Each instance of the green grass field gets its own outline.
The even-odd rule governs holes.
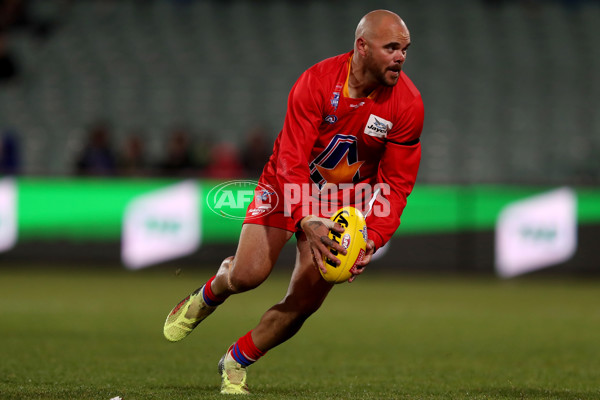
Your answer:
[[[521,279],[505,282],[491,278],[423,277],[367,273],[354,283],[337,286],[321,310],[309,320],[296,337],[272,351],[249,370],[249,384],[256,399],[600,399],[600,280]],[[218,393],[220,380],[215,368],[226,347],[254,326],[263,311],[282,297],[289,277],[285,271],[275,273],[265,284],[254,291],[233,297],[183,342],[172,344],[162,338],[163,319],[175,303],[209,277],[210,269],[185,269],[178,276],[168,267],[132,273],[117,268],[57,269],[2,267],[0,271],[0,399],[105,399],[119,396],[125,399],[223,399]]]

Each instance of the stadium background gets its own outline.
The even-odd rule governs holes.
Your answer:
[[[224,179],[253,179],[283,121],[287,94],[299,73],[322,58],[350,50],[357,19],[373,7],[389,8],[404,16],[413,40],[405,70],[422,92],[426,108],[421,171],[401,226],[387,253],[353,284],[341,284],[290,343],[272,350],[251,369],[250,384],[258,399],[599,399],[598,239],[600,232],[600,77],[600,6],[597,1],[505,0],[344,1],[140,0],[0,0],[0,236],[6,224],[6,187],[17,188],[17,244],[0,254],[0,399],[219,399],[216,365],[224,350],[286,292],[294,245],[287,247],[275,272],[259,289],[234,297],[188,339],[174,346],[162,337],[163,318],[177,301],[211,276],[216,263],[233,252],[240,222],[215,216],[201,197],[202,246],[191,254],[133,273],[123,267],[120,244],[124,213],[133,198],[182,182],[196,182],[202,194]],[[494,275],[495,227],[500,211],[512,202],[562,187],[571,187],[577,195],[577,252],[569,260],[520,278],[505,280]],[[95,136],[93,163],[82,156]]]
[[[261,1],[4,1],[5,24],[4,35],[4,71],[0,89],[0,128],[3,140],[2,172],[15,177],[19,190],[19,240],[16,247],[1,256],[8,260],[33,260],[37,257],[79,262],[94,260],[118,261],[120,226],[124,182],[153,187],[187,178],[200,181],[256,177],[283,122],[287,93],[298,75],[315,61],[350,50],[357,18],[376,5],[358,1]],[[501,204],[558,187],[569,186],[579,190],[579,247],[575,258],[556,270],[598,271],[593,241],[600,222],[597,187],[600,182],[600,120],[597,110],[600,98],[600,50],[595,42],[600,33],[597,1],[463,1],[459,3],[432,0],[401,3],[378,1],[377,7],[397,9],[407,21],[414,41],[405,70],[422,92],[427,112],[423,137],[423,157],[416,190],[405,213],[404,240],[395,240],[395,250],[410,258],[401,267],[391,259],[385,265],[408,269],[491,270],[493,266],[493,225]],[[208,235],[198,257],[213,255],[215,260],[231,251],[240,225],[225,225],[228,233]],[[82,155],[96,134],[96,146],[108,148],[113,158],[86,165]],[[114,204],[108,219],[93,210],[106,203]],[[105,188],[86,196],[95,183]],[[198,262],[194,255],[180,261]],[[423,218],[439,222],[418,224]]]

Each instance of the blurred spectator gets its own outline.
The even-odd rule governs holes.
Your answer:
[[[19,145],[17,136],[15,131],[11,130],[6,130],[3,134],[0,143],[0,175],[15,175],[19,172],[20,162]]]
[[[249,132],[246,137],[246,141],[242,157],[243,166],[248,176],[255,177],[260,176],[265,165],[272,152],[272,145],[268,137],[266,130],[261,126],[257,126]]]
[[[36,38],[40,40],[45,39],[51,34],[54,29],[55,23],[49,20],[44,20],[33,17],[30,11],[31,0],[0,0],[0,83],[12,80],[18,76],[20,71],[19,64],[10,50],[9,43],[9,32],[15,29],[22,28],[28,29],[31,34]]]
[[[76,161],[76,173],[79,175],[102,176],[108,176],[116,174],[116,162],[114,152],[111,146],[110,141],[109,126],[103,123],[95,125],[91,130],[88,137],[88,141],[85,145]]]
[[[170,0],[170,2],[174,4],[176,6],[184,6],[192,4],[195,1],[193,0]]]
[[[0,0],[0,84],[13,81],[21,75],[22,69],[18,57],[11,51],[10,44],[10,35],[14,29],[26,29],[39,43],[48,38],[53,31],[55,26],[55,22],[34,17],[30,11],[32,0]]]
[[[0,29],[7,29],[13,25],[19,23],[22,15],[24,15],[23,11],[26,4],[23,0],[0,0]]]
[[[119,160],[119,172],[121,175],[132,176],[143,176],[148,174],[148,167],[145,155],[145,148],[144,143],[141,137],[138,133],[131,133],[125,140],[124,145]]]
[[[208,133],[204,133],[194,140],[193,153],[193,158],[195,163],[195,167],[200,171],[204,171],[209,165],[211,161],[211,150],[214,145],[214,138]]]
[[[227,142],[222,142],[211,148],[211,161],[206,171],[206,175],[208,178],[221,179],[232,179],[244,177],[244,170],[243,165],[240,161],[240,156],[238,150],[233,143]]]
[[[44,2],[50,3],[50,8],[55,10],[54,17],[40,17],[31,12],[33,0],[0,0],[0,29],[4,28],[8,30],[23,28],[28,30],[34,37],[40,40],[47,39],[53,33],[54,29],[57,24],[56,20],[62,15],[66,15],[65,8],[70,6],[70,1],[54,2]]]
[[[12,54],[8,48],[8,38],[6,33],[0,27],[0,82],[8,81],[18,76],[18,68],[16,63]]]
[[[196,166],[193,161],[190,140],[187,130],[181,128],[177,128],[171,131],[166,148],[166,154],[164,158],[159,164],[159,168],[162,174],[167,175],[185,175],[192,174]]]

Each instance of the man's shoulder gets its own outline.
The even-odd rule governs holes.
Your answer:
[[[385,88],[378,97],[377,103],[384,107],[388,108],[394,115],[402,115],[406,110],[415,108],[423,108],[423,103],[420,92],[415,85],[405,73],[402,71],[398,82],[393,86]]]
[[[400,78],[394,88],[394,94],[403,98],[408,102],[412,102],[415,98],[419,98],[422,96],[416,86],[403,70],[400,75]]]

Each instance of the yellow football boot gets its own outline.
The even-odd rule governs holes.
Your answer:
[[[164,326],[163,332],[166,339],[172,342],[180,341],[190,334],[193,329],[217,308],[216,306],[210,306],[205,303],[203,296],[203,286],[185,298],[174,307],[167,317]]]
[[[247,372],[245,367],[238,363],[231,355],[231,351],[229,349],[226,354],[221,359],[218,365],[218,369],[222,379],[221,389],[220,394],[251,394],[246,383]]]

